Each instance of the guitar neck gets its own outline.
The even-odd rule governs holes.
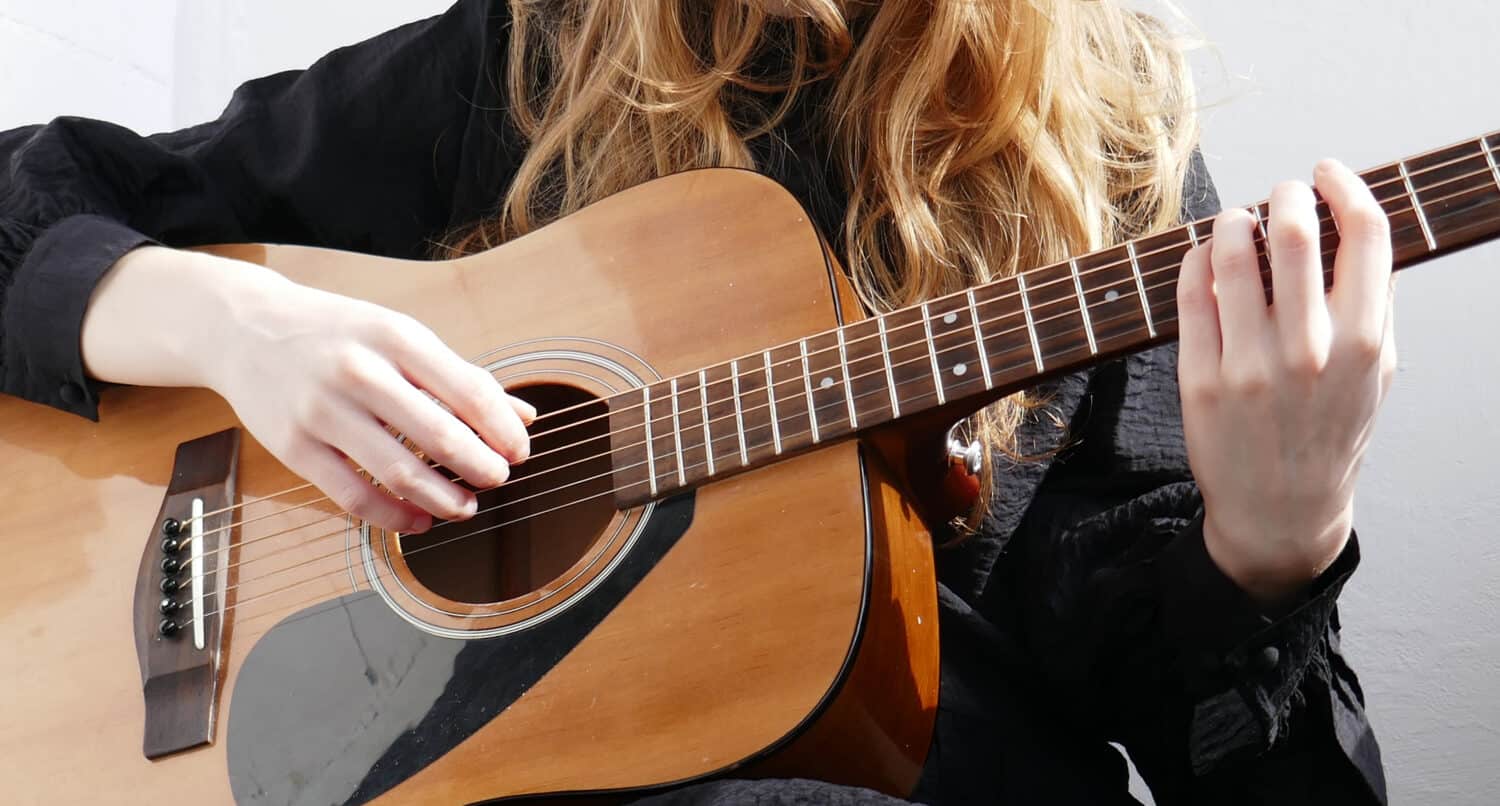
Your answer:
[[[868,319],[609,398],[619,462],[616,467],[617,504],[631,505],[777,461],[799,452],[942,407],[959,417],[1041,380],[1174,340],[1177,336],[1176,288],[1180,264],[1188,249],[1209,237],[1212,221],[1205,219]],[[1361,173],[1389,218],[1396,269],[1500,237],[1500,131]],[[1316,207],[1320,219],[1326,283],[1330,283],[1338,233],[1325,202]],[[1256,216],[1263,283],[1271,291],[1266,239],[1269,204],[1263,201],[1247,208]]]

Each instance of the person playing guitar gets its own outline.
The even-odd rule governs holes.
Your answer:
[[[65,118],[0,134],[0,391],[91,418],[105,384],[207,387],[222,396],[258,443],[358,519],[407,534],[475,515],[477,496],[410,451],[395,431],[479,489],[501,485],[530,452],[526,426],[538,413],[408,315],[290,281],[273,270],[183,248],[250,240],[302,244],[401,258],[456,257],[505,243],[643,181],[700,167],[731,166],[767,173],[800,199],[870,311],[892,310],[1218,212],[1218,200],[1196,147],[1193,93],[1171,32],[1115,2],[1056,0],[461,0],[445,13],[329,54],[311,67],[244,83],[217,121],[146,138],[101,121]],[[1129,803],[1124,762],[1109,741],[1125,746],[1159,803],[1383,803],[1385,780],[1355,674],[1339,654],[1335,600],[1358,561],[1352,505],[1360,461],[1394,370],[1390,232],[1386,216],[1361,178],[1331,159],[1312,174],[1341,234],[1331,290],[1325,294],[1314,190],[1300,181],[1275,186],[1266,221],[1246,210],[1224,210],[1185,259],[1177,292],[1181,341],[1055,378],[993,404],[969,423],[989,462],[983,505],[951,530],[937,557],[943,657],[936,731],[913,800],[936,803]],[[892,796],[805,780],[731,778],[643,796],[643,803],[893,803]],[[1275,304],[1262,287],[1256,237],[1268,243]]]

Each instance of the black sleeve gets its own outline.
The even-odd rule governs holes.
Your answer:
[[[1186,463],[1173,344],[1098,368],[1071,426],[1074,446],[1054,463],[1007,548],[1004,564],[1013,613],[1058,710],[1075,722],[1075,729],[1125,746],[1159,803],[1362,804],[1386,801],[1378,748],[1363,711],[1363,696],[1355,675],[1339,653],[1336,596],[1358,562],[1358,543],[1352,536],[1344,552],[1286,613],[1271,619],[1212,562],[1203,543],[1201,500]],[[1219,204],[1200,161],[1196,159],[1186,212],[1194,218],[1211,215]]]
[[[430,238],[453,225],[455,177],[473,116],[493,113],[509,13],[503,0],[463,0],[441,16],[403,26],[360,44],[334,51],[306,70],[284,72],[243,84],[218,120],[179,131],[145,137],[106,122],[71,117],[0,133],[0,391],[96,418],[97,384],[83,374],[78,334],[88,299],[101,276],[125,251],[153,241],[176,247],[243,241],[298,243],[404,257],[422,256]]]

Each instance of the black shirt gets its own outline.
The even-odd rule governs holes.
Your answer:
[[[1201,500],[1189,473],[1181,428],[1174,348],[1167,346],[1060,378],[1043,390],[1048,403],[1020,427],[1020,449],[1048,459],[1018,463],[996,455],[997,495],[978,537],[938,553],[943,668],[936,732],[916,800],[946,803],[1128,803],[1126,767],[1110,740],[1126,746],[1159,803],[1368,803],[1385,801],[1383,773],[1356,677],[1339,653],[1335,598],[1359,559],[1355,540],[1287,615],[1270,620],[1210,561],[1202,541]],[[237,241],[298,243],[406,258],[423,258],[442,234],[494,213],[526,147],[509,120],[503,81],[509,13],[502,0],[462,0],[445,14],[333,52],[311,67],[245,83],[218,121],[146,138],[109,123],[68,117],[0,135],[0,391],[94,418],[99,385],[84,374],[78,347],[81,318],[95,283],[122,253],[151,241],[179,247]],[[804,201],[827,231],[843,214],[825,154],[809,130],[808,100],[780,130],[750,143],[758,165]],[[716,782],[653,798],[659,802],[886,803],[884,796],[809,782]],[[1219,202],[1200,160],[1194,159],[1184,214],[1197,219],[1215,213]]]

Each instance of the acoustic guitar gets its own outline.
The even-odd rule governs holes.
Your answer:
[[[712,776],[808,776],[906,794],[914,784],[929,744],[937,695],[938,630],[929,524],[941,519],[947,426],[1005,394],[1176,337],[1175,281],[1182,254],[1211,231],[1204,220],[882,315],[867,316],[801,206],[774,182],[746,171],[700,170],[648,182],[487,253],[426,264],[285,246],[232,246],[218,252],[279,270],[293,280],[410,313],[539,408],[531,457],[502,488],[481,492],[479,516],[414,535],[377,530],[341,512],[244,434],[226,403],[203,389],[108,388],[99,425],[20,399],[0,399],[0,541],[0,781],[6,803],[454,804],[562,793],[616,797]],[[1500,235],[1500,132],[1363,173],[1389,215],[1397,263],[1405,267]],[[1321,204],[1325,257],[1337,246],[1337,230]],[[1264,248],[1265,202],[1253,206]]]

